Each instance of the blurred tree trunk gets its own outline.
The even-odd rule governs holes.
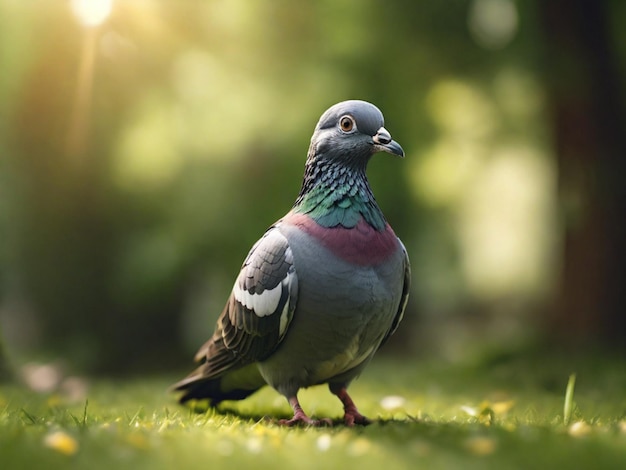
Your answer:
[[[552,331],[555,338],[577,344],[584,340],[607,342],[623,349],[626,336],[626,223],[626,186],[623,180],[626,175],[626,148],[620,78],[618,74],[616,53],[611,47],[616,43],[611,40],[608,21],[611,3],[600,0],[555,0],[550,2],[538,1],[544,34],[548,84],[551,98],[553,128],[560,177],[559,186],[561,202],[564,210],[564,253],[560,288],[551,320]]]

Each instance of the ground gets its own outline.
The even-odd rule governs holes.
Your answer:
[[[223,404],[219,409],[198,413],[179,406],[165,388],[178,377],[141,377],[131,380],[75,380],[74,387],[62,387],[55,392],[39,393],[19,384],[0,386],[0,458],[4,468],[108,468],[158,469],[231,468],[357,468],[361,469],[400,468],[499,468],[592,468],[596,469],[623,468],[626,461],[626,367],[623,358],[605,355],[578,357],[536,354],[486,359],[478,364],[455,364],[418,358],[407,360],[379,357],[349,389],[361,412],[375,421],[367,427],[289,428],[279,427],[276,419],[290,416],[286,401],[268,388],[242,402]],[[314,387],[301,393],[301,404],[314,417],[331,417],[339,423],[342,409],[337,399],[324,387]],[[565,400],[569,381],[573,401]],[[575,385],[569,378],[575,372]],[[565,424],[564,413],[571,416]]]

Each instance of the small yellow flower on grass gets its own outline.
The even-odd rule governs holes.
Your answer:
[[[45,436],[44,441],[44,445],[62,454],[70,456],[75,454],[78,451],[79,447],[78,441],[63,431],[55,431]]]
[[[47,406],[51,408],[60,406],[62,404],[62,400],[60,395],[58,394],[51,394],[46,401]]]
[[[488,437],[476,436],[477,437],[472,437],[466,440],[465,444],[465,448],[471,453],[478,456],[489,455],[493,453],[496,449],[497,445],[496,441],[492,438]]]
[[[492,410],[499,416],[504,415],[513,408],[515,404],[515,400],[505,400],[503,401],[493,402],[491,406]]]
[[[506,401],[502,401],[494,402],[484,401],[477,407],[461,406],[461,409],[470,416],[478,419],[479,422],[486,425],[491,425],[497,417],[505,416],[508,412],[516,403],[512,400],[508,400]]]
[[[352,456],[358,457],[367,454],[371,449],[371,443],[367,439],[359,437],[350,444],[348,448],[348,453]]]
[[[126,437],[126,441],[132,446],[137,449],[144,450],[149,450],[150,444],[146,436],[141,433],[137,432],[133,432]]]

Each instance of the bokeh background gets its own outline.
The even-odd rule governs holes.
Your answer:
[[[435,2],[364,0],[297,2],[285,0],[116,0],[0,0],[0,363],[19,364],[29,360],[61,361],[73,370],[89,373],[122,373],[187,367],[196,348],[210,335],[246,252],[266,228],[289,209],[299,189],[310,134],[322,111],[339,100],[357,98],[371,101],[384,111],[387,128],[407,152],[404,161],[382,154],[372,160],[368,174],[380,205],[410,252],[414,279],[406,321],[384,353],[406,353],[454,361],[520,351],[547,344],[557,348],[592,348],[599,345],[624,351],[626,303],[625,157],[626,2],[619,0],[448,0]]]

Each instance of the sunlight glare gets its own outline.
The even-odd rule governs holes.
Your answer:
[[[74,13],[81,23],[88,27],[94,27],[102,24],[111,13],[113,0],[71,0],[71,6]]]

